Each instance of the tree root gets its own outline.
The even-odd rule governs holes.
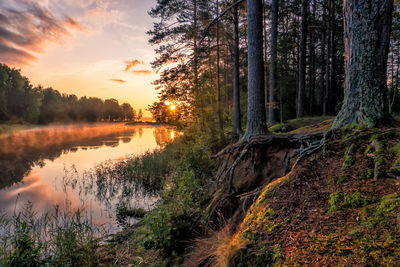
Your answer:
[[[228,193],[233,194],[233,180],[236,167],[243,161],[249,152],[251,152],[253,161],[254,153],[253,148],[265,146],[275,143],[275,144],[284,145],[288,147],[301,147],[296,149],[292,155],[288,155],[286,151],[285,160],[285,174],[290,171],[290,162],[294,157],[299,156],[299,159],[311,154],[320,149],[325,142],[322,142],[330,131],[326,132],[320,132],[309,134],[305,134],[297,135],[293,134],[289,135],[274,135],[256,136],[247,141],[239,142],[228,146],[217,154],[210,157],[214,159],[228,155],[218,172],[216,177],[216,181],[218,184],[228,177]],[[231,160],[231,156],[235,154],[239,155],[234,159],[232,164],[229,167],[229,163]]]

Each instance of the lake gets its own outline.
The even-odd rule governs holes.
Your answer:
[[[56,205],[61,210],[74,210],[81,209],[90,221],[97,225],[101,225],[115,230],[119,228],[121,224],[117,223],[116,210],[121,198],[123,184],[118,185],[96,180],[96,172],[101,168],[106,168],[116,163],[138,155],[157,149],[161,149],[175,138],[175,132],[171,129],[163,126],[127,125],[121,124],[102,124],[40,127],[15,133],[10,135],[0,135],[0,211],[7,214],[13,214],[22,211],[31,203],[33,211],[38,214],[50,213],[54,212]],[[149,190],[151,192],[136,192],[130,199],[129,207],[149,209],[153,206],[157,199],[155,191]]]

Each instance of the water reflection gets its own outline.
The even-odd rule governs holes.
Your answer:
[[[130,180],[118,181],[107,171],[115,162],[126,159],[132,154],[141,154],[164,146],[173,140],[172,130],[162,127],[126,126],[121,124],[116,125],[92,125],[61,127],[45,127],[6,136],[0,136],[0,210],[10,213],[23,207],[27,201],[32,202],[36,211],[43,212],[53,210],[54,205],[68,206],[72,209],[85,208],[95,223],[115,223],[115,207],[122,196],[130,192],[131,205],[146,208],[152,205],[156,198],[149,185],[134,187]],[[98,180],[98,175],[101,170],[103,179]],[[99,164],[109,159],[107,163],[100,165]]]
[[[164,147],[165,146],[169,143],[175,139],[175,133],[173,129],[163,128],[155,128],[154,133],[154,137],[157,143],[160,147]]]

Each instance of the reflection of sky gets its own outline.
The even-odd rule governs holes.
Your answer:
[[[24,178],[22,182],[11,187],[0,191],[0,209],[10,214],[16,209],[18,211],[29,201],[33,203],[35,212],[48,212],[54,210],[54,206],[58,205],[65,208],[66,202],[72,211],[83,207],[90,215],[94,222],[98,223],[115,222],[115,206],[117,203],[117,199],[111,200],[112,209],[107,208],[106,203],[100,203],[96,198],[93,192],[85,192],[84,188],[77,186],[74,189],[71,185],[64,189],[66,169],[68,172],[68,179],[70,182],[77,178],[77,185],[85,185],[85,181],[79,181],[85,171],[92,169],[95,165],[108,160],[114,161],[123,159],[132,154],[137,155],[153,150],[159,147],[157,143],[163,143],[166,141],[160,139],[160,135],[155,132],[166,132],[166,137],[170,136],[169,131],[159,128],[139,128],[136,135],[132,132],[119,134],[119,137],[105,137],[102,146],[86,146],[76,147],[68,152],[64,153],[53,161],[46,159],[42,168],[38,166],[34,167],[30,173]],[[154,198],[148,198],[144,199],[133,199],[134,205],[144,207],[153,203]]]

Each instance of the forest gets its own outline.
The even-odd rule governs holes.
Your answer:
[[[248,78],[248,23],[246,15],[246,3],[232,7],[233,1],[162,1],[148,13],[159,21],[149,33],[151,44],[156,45],[157,58],[153,63],[153,67],[160,70],[160,79],[156,81],[160,100],[149,107],[154,118],[160,121],[177,120],[176,115],[168,112],[165,101],[176,102],[180,112],[179,117],[183,120],[197,120],[218,132],[227,126],[232,132],[239,133],[246,119],[248,91],[247,82]],[[266,2],[262,9],[262,27],[263,39],[257,55],[263,58],[263,78],[265,101],[267,121],[270,126],[287,120],[309,116],[329,116],[337,115],[342,106],[345,93],[345,52],[343,2],[331,0],[293,1],[278,1]],[[387,78],[387,89],[385,100],[391,114],[397,114],[400,110],[399,100],[400,28],[400,16],[397,5],[394,14],[386,71],[380,75]]]
[[[109,99],[103,100],[96,97],[83,97],[79,98],[75,95],[63,94],[52,88],[44,88],[40,85],[36,87],[32,85],[27,77],[22,76],[20,70],[1,64],[0,67],[0,122],[15,122],[37,124],[63,123],[80,122],[103,122],[132,121],[141,120],[143,116],[142,110],[136,112],[129,103],[119,104],[116,99]]]
[[[148,106],[153,120],[172,129],[157,128],[152,134],[163,144],[152,151],[110,160],[96,165],[94,170],[83,172],[92,182],[80,181],[77,169],[71,170],[71,188],[80,192],[93,190],[102,202],[119,195],[118,203],[111,205],[117,221],[125,222],[119,231],[109,234],[99,233],[89,220],[83,222],[79,209],[65,224],[49,223],[32,215],[17,215],[9,221],[0,216],[0,224],[9,235],[0,235],[0,262],[5,266],[331,266],[400,266],[400,4],[393,0],[157,0],[148,12],[154,26],[146,33],[157,57],[151,64],[160,77],[153,82],[159,99]],[[63,95],[52,89],[34,88],[18,72],[3,65],[2,109],[4,120],[14,117],[33,122],[46,123],[57,121],[126,121],[140,118],[129,105],[119,105],[117,101]],[[143,208],[135,202],[145,196],[154,200],[153,206]],[[116,147],[120,144],[105,139],[104,146]],[[144,130],[140,128],[138,140],[141,145]]]

